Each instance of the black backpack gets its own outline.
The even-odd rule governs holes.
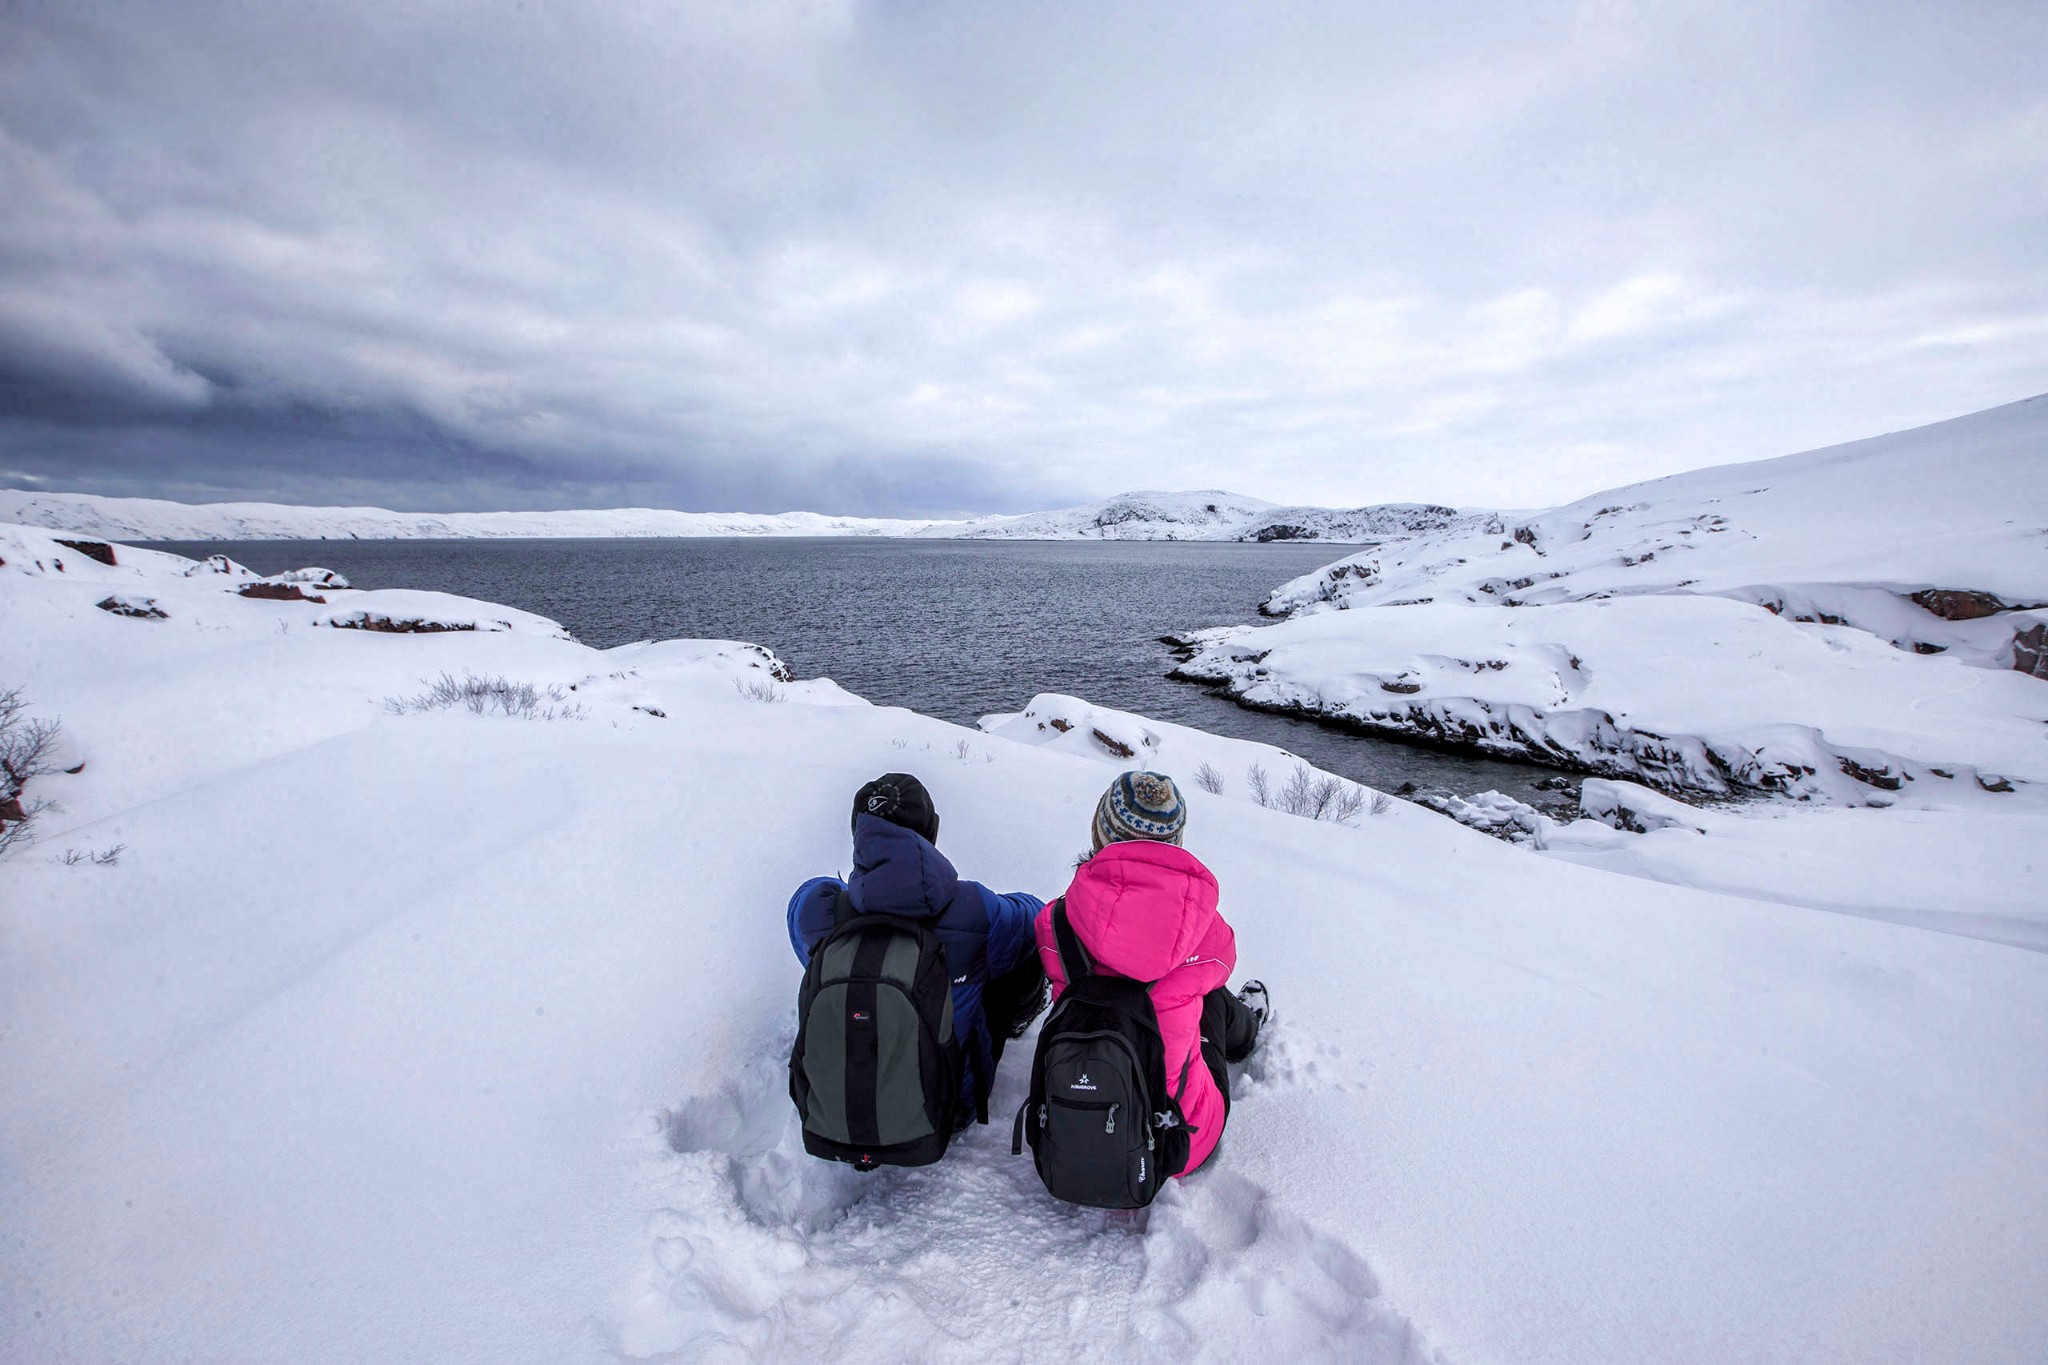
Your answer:
[[[856,914],[843,887],[834,906],[835,927],[811,954],[800,989],[797,1034],[790,1058],[790,1091],[802,1123],[804,1147],[810,1154],[871,1170],[880,1165],[919,1166],[940,1160],[950,1142],[958,1109],[961,1062],[954,1027],[952,984],[943,947],[929,925],[881,913]]]
[[[1028,1137],[1039,1175],[1050,1193],[1065,1201],[1102,1208],[1127,1209],[1148,1206],[1166,1180],[1184,1169],[1191,1144],[1179,1100],[1188,1073],[1184,1064],[1176,1090],[1168,1092],[1163,1041],[1146,982],[1097,973],[1068,922],[1063,898],[1049,911],[1067,984],[1042,1030],[1034,1060],[1029,1097],[1015,1119],[1012,1150],[1019,1155]]]

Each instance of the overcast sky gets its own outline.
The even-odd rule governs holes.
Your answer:
[[[0,487],[438,509],[628,505],[912,514],[1033,510],[1133,488],[1222,487],[1282,502],[1544,506],[1634,479],[1873,435],[2048,391],[2048,3],[1248,4],[715,3],[0,0]]]

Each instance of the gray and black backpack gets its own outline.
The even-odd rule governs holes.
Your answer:
[[[961,1063],[954,1027],[952,981],[941,941],[927,924],[879,913],[856,914],[843,887],[834,907],[835,927],[811,954],[800,989],[797,1034],[790,1060],[790,1091],[801,1120],[806,1152],[871,1170],[881,1165],[916,1166],[939,1161],[951,1140],[958,1110]]]
[[[1063,898],[1048,910],[1067,983],[1040,1034],[1028,1098],[1016,1117],[1011,1150],[1019,1155],[1028,1139],[1039,1175],[1050,1193],[1068,1202],[1113,1210],[1148,1206],[1167,1179],[1185,1169],[1191,1140],[1178,1099],[1188,1076],[1184,1063],[1175,1089],[1168,1090],[1163,1041],[1147,983],[1097,972],[1067,920]]]

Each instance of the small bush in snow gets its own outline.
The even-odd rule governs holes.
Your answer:
[[[545,720],[581,718],[585,713],[580,705],[567,703],[567,692],[555,684],[542,689],[526,682],[514,682],[502,676],[483,676],[467,673],[459,680],[445,671],[421,694],[408,698],[386,697],[386,708],[395,715],[461,708],[478,715],[500,714],[516,718]]]
[[[61,865],[70,866],[85,864],[97,866],[113,866],[118,864],[126,846],[118,844],[101,851],[68,849],[56,859]]]
[[[32,779],[57,771],[52,759],[60,725],[55,720],[31,719],[27,714],[27,705],[18,688],[0,689],[0,854],[31,837],[31,826],[36,814],[48,804],[26,798],[25,787]]]
[[[1287,781],[1276,789],[1263,766],[1255,763],[1247,771],[1247,783],[1257,804],[1299,817],[1351,825],[1367,808],[1369,790],[1360,785],[1330,774],[1319,775],[1306,764],[1299,764]]]
[[[1196,785],[1209,793],[1221,795],[1225,789],[1225,778],[1213,765],[1204,761],[1196,771],[1195,778]]]
[[[1273,804],[1269,776],[1263,766],[1255,762],[1247,769],[1246,780],[1255,802],[1261,806],[1270,808]]]
[[[787,700],[786,694],[774,681],[745,681],[735,678],[734,685],[741,696],[750,700],[766,703],[781,703]]]
[[[1394,805],[1394,798],[1386,793],[1377,791],[1372,794],[1369,812],[1374,817],[1382,816],[1391,811]]]

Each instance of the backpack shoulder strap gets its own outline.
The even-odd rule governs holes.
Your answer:
[[[838,887],[833,906],[833,924],[835,929],[844,925],[855,916],[856,912],[851,900],[850,891],[845,883],[841,882]]]
[[[1093,964],[1068,921],[1064,897],[1059,897],[1053,903],[1050,910],[1056,946],[1063,970],[1069,983],[1093,974]]]

